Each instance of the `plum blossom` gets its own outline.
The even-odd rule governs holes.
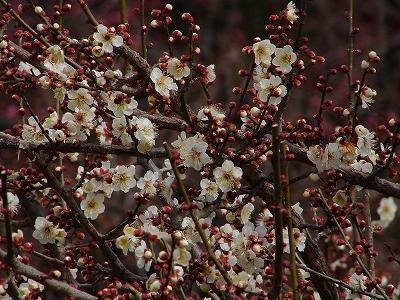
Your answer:
[[[59,78],[60,79],[64,81],[68,78],[66,77],[71,77],[75,71],[73,67],[65,63],[65,57],[63,51],[60,46],[56,45],[53,45],[48,48],[49,55],[46,58],[43,63],[44,66],[50,71],[57,73]]]
[[[361,125],[357,125],[355,128],[355,132],[357,133],[358,137],[357,141],[358,153],[359,154],[364,157],[368,156],[369,158],[373,159],[373,156],[372,149],[376,144],[375,138],[374,136],[368,129]]]
[[[240,235],[234,241],[233,249],[238,259],[237,264],[245,270],[249,274],[259,273],[264,266],[264,261],[258,254],[262,249],[262,245],[258,244],[254,244],[250,241],[255,237],[264,237],[267,231],[265,227],[261,226],[254,228],[254,224],[248,222],[244,226]]]
[[[361,274],[362,275],[358,275],[355,273],[350,276],[348,284],[355,290],[358,291],[363,291],[366,289],[365,282],[367,278],[365,275]],[[358,294],[352,294],[348,296],[350,296],[350,299],[359,299]],[[351,291],[347,290],[348,293],[351,293],[349,292]]]
[[[363,87],[360,92],[360,96],[362,103],[362,108],[368,108],[370,104],[374,103],[376,101],[372,98],[375,97],[377,94],[377,92],[373,89],[369,87]]]
[[[339,150],[342,155],[343,162],[347,164],[351,164],[355,161],[357,157],[357,153],[358,149],[352,142],[348,141],[344,141],[340,140],[339,142],[338,140],[339,146]]]
[[[128,132],[128,125],[125,117],[121,117],[119,118],[115,118],[112,123],[112,133],[113,133],[115,137],[120,139],[123,145],[129,146],[133,141],[129,133]]]
[[[284,15],[289,22],[294,23],[292,22],[298,19],[298,17],[295,12],[296,7],[292,0],[290,1],[287,6],[285,11]]]
[[[267,39],[253,44],[253,50],[255,57],[255,63],[258,65],[262,64],[262,66],[268,68],[271,64],[271,58],[276,49],[276,46],[272,44],[269,39],[268,41]]]
[[[20,206],[19,199],[17,196],[10,192],[7,192],[7,198],[8,206],[8,210],[12,211],[15,214]],[[0,195],[0,199],[3,201],[0,201],[0,211],[3,207],[4,200]],[[0,215],[2,215],[1,212]]]
[[[203,84],[210,84],[215,81],[216,77],[215,69],[215,65],[213,64],[208,66],[202,75],[201,80]]]
[[[244,205],[241,211],[241,218],[240,218],[242,223],[244,224],[250,221],[251,215],[254,209],[254,205],[251,203],[246,203],[248,204]]]
[[[213,104],[212,105],[208,105],[201,108],[198,113],[197,116],[197,117],[203,121],[209,120],[208,119],[208,115],[210,115],[214,118],[218,120],[224,120],[225,118],[225,110],[224,110]]]
[[[394,219],[396,217],[397,207],[393,197],[389,197],[385,198],[381,198],[380,204],[377,211],[380,217],[379,223],[383,228],[387,228],[389,225]]]
[[[308,147],[307,156],[316,166],[319,172],[326,170],[338,168],[340,165],[342,156],[336,143],[329,143],[324,150],[320,145]]]
[[[100,23],[97,27],[97,31],[93,35],[94,40],[98,43],[101,43],[101,46],[104,52],[109,53],[113,52],[113,46],[116,47],[121,47],[123,44],[123,38],[120,36],[116,34],[116,31],[114,27],[107,28],[107,27],[101,24]]]
[[[145,241],[142,240],[140,246],[138,246],[135,250],[135,255],[137,259],[137,265],[139,268],[143,268],[144,267],[147,272],[149,271],[151,266],[152,262],[153,253],[152,252],[148,247]]]
[[[282,83],[282,79],[277,76],[272,75],[267,79],[260,79],[259,82],[254,84],[254,88],[258,91],[257,95],[260,100],[269,104],[278,105],[281,101],[282,97],[286,96],[287,92],[286,87]]]
[[[188,139],[185,144],[183,149],[181,147],[181,156],[183,163],[186,167],[191,167],[198,171],[205,165],[211,162],[211,159],[206,152],[207,148],[208,148],[208,144],[199,138],[192,137]]]
[[[40,128],[40,127],[36,120],[32,115],[28,119],[28,124],[24,124],[23,126],[23,130],[21,135],[22,139],[27,141],[30,142],[39,143],[43,143],[47,142],[47,139]]]
[[[86,217],[91,219],[94,220],[98,217],[99,214],[103,213],[105,209],[104,200],[104,194],[100,193],[89,193],[86,198],[86,199],[81,202],[80,206],[82,210],[83,210]]]
[[[168,60],[168,64],[167,71],[175,80],[178,80],[184,77],[185,77],[189,76],[190,72],[190,71],[189,67],[176,58],[172,58]]]
[[[237,183],[241,180],[242,174],[243,172],[241,168],[237,167],[235,167],[232,161],[228,160],[224,161],[224,162],[221,167],[218,167],[214,169],[213,174],[216,182],[218,186],[221,190],[222,192],[226,192],[236,188]]]
[[[178,87],[171,77],[164,75],[160,68],[155,68],[154,67],[150,75],[150,79],[151,79],[155,86],[155,90],[162,96],[166,98],[169,98],[170,94],[170,90],[177,91]]]
[[[295,246],[298,251],[303,252],[305,248],[306,234],[302,232],[297,228],[293,228],[293,232],[294,236]],[[286,245],[284,249],[284,252],[288,253],[290,252],[289,241],[289,235],[288,230],[286,227],[283,231],[283,241]]]
[[[226,224],[222,226],[221,225],[220,230],[221,238],[218,239],[218,242],[222,250],[227,251],[231,249],[233,242],[239,235],[239,231],[235,229],[234,230],[230,224]]]
[[[134,136],[136,137],[139,142],[137,148],[140,153],[144,153],[150,150],[155,144],[155,138],[157,137],[158,133],[156,132],[156,128],[154,124],[147,118],[142,117],[140,118],[134,118],[132,121],[132,125],[136,125],[138,129],[134,132]]]
[[[158,191],[157,190],[154,185],[157,182],[158,178],[158,173],[148,170],[143,177],[140,178],[137,183],[137,187],[142,190],[139,192],[142,194],[154,194]]]
[[[134,109],[137,108],[138,103],[137,102],[134,98],[135,97],[127,98],[125,94],[117,93],[113,92],[110,96],[110,100],[107,105],[107,108],[112,111],[115,116],[118,117],[124,117],[124,115],[130,116],[133,112]]]
[[[215,182],[211,181],[208,179],[202,179],[200,182],[201,191],[200,196],[200,198],[204,197],[204,199],[208,202],[210,202],[214,200],[218,197],[219,193],[218,192],[218,186]]]
[[[277,48],[275,51],[275,56],[272,61],[273,64],[278,67],[279,70],[286,74],[290,72],[292,69],[292,64],[296,61],[297,57],[292,48],[290,45],[286,45],[282,48]]]
[[[349,197],[344,190],[338,190],[334,196],[333,199],[334,202],[341,207],[343,207],[347,204]]]
[[[358,171],[360,171],[364,173],[371,173],[373,170],[373,165],[369,162],[365,160],[361,159],[359,161],[355,161],[354,163],[350,165],[351,167]]]
[[[178,264],[182,266],[188,266],[189,263],[191,258],[191,253],[185,248],[187,247],[176,247],[173,252],[172,256],[173,256],[174,263]],[[186,244],[188,244],[187,241]],[[181,243],[184,244],[186,243]]]
[[[123,251],[123,252],[126,256],[128,252],[135,252],[135,249],[139,246],[140,242],[139,238],[135,237],[134,232],[135,228],[132,227],[128,225],[125,225],[123,232],[124,234],[117,238],[115,242],[115,246]]]
[[[54,225],[54,224],[43,217],[37,217],[35,223],[35,230],[31,236],[38,240],[41,244],[54,243],[57,241],[63,241],[66,236],[66,232],[62,229],[58,228],[58,225]]]
[[[132,188],[136,186],[136,179],[134,178],[135,172],[135,166],[131,165],[127,167],[123,165],[115,168],[114,173],[112,179],[112,184],[114,188],[114,191],[118,191],[120,190],[126,193]]]
[[[68,102],[68,108],[73,111],[77,110],[75,109],[89,110],[90,106],[94,103],[94,100],[87,89],[83,88],[79,88],[78,90],[69,90],[67,94],[68,98],[70,99]]]

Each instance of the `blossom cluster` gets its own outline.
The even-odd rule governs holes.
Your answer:
[[[0,135],[23,156],[23,168],[12,170],[0,165],[2,173],[0,207],[6,235],[0,239],[8,253],[0,249],[0,268],[8,273],[7,279],[0,279],[0,296],[9,299],[17,293],[21,299],[45,299],[49,276],[63,285],[63,290],[74,289],[73,298],[95,297],[102,299],[174,299],[190,297],[200,299],[234,298],[265,299],[270,296],[288,299],[317,299],[323,295],[328,298],[365,299],[378,293],[390,297],[400,292],[386,282],[386,295],[381,287],[383,275],[367,273],[363,261],[371,262],[378,254],[372,243],[373,234],[389,227],[397,219],[396,184],[376,176],[388,170],[391,178],[400,176],[393,166],[399,163],[396,150],[400,121],[394,118],[374,131],[361,124],[356,111],[373,107],[377,93],[364,79],[376,71],[371,65],[380,61],[374,50],[360,64],[365,76],[350,85],[348,108],[336,107],[332,110],[339,119],[346,119],[347,125],[339,126],[327,137],[324,130],[322,113],[328,113],[333,101],[323,98],[331,92],[327,78],[336,74],[337,70],[329,70],[327,77],[321,76],[317,88],[322,95],[320,110],[310,121],[300,119],[293,122],[283,116],[291,95],[307,78],[302,74],[310,67],[326,60],[307,47],[307,38],[292,35],[292,27],[302,28],[306,14],[291,1],[278,15],[271,15],[266,30],[270,35],[266,39],[255,38],[252,45],[243,48],[243,53],[252,57],[251,71],[240,70],[239,75],[246,78],[245,89],[235,87],[232,92],[241,98],[226,105],[211,99],[209,88],[217,79],[218,64],[206,66],[196,62],[200,49],[197,45],[200,28],[188,12],[180,18],[189,25],[187,35],[178,30],[170,31],[172,4],[152,11],[151,30],[166,30],[169,48],[151,65],[146,53],[155,45],[144,40],[150,28],[141,24],[142,55],[128,47],[133,43],[128,23],[109,28],[93,17],[85,3],[79,3],[93,26],[92,34],[79,40],[73,39],[57,20],[71,9],[71,5],[55,6],[53,23],[41,7],[21,4],[18,11],[22,15],[32,9],[41,22],[33,35],[27,24],[20,22],[25,31],[15,31],[16,45],[6,34],[0,40],[0,89],[5,88],[18,105],[21,122]],[[13,272],[19,262],[29,266],[30,258],[46,259],[54,265],[48,275],[33,276],[38,282]],[[32,89],[52,95],[47,115],[36,112],[37,107],[25,95]],[[207,99],[197,112],[193,111],[184,95],[195,84],[204,90]],[[379,220],[372,220],[368,186],[389,196],[381,198],[377,213]],[[291,188],[306,177],[319,187],[306,187],[301,200]],[[290,179],[293,161],[302,162],[312,170],[295,170],[304,174]],[[7,5],[3,11],[4,25],[19,19]],[[172,46],[179,41],[188,46],[188,54],[177,55]],[[326,241],[327,252],[317,248],[320,240]],[[30,227],[34,233],[28,239],[24,227]],[[144,16],[144,8],[137,8],[133,13]],[[26,49],[32,49],[32,55],[26,60]],[[343,74],[350,71],[345,65],[341,67]],[[367,221],[361,217],[367,208]]]

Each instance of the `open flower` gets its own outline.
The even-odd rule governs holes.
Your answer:
[[[126,193],[132,188],[136,186],[136,181],[134,177],[135,173],[135,166],[131,165],[128,167],[122,165],[115,168],[115,172],[112,178],[112,184],[114,188],[114,191],[118,191],[120,190]]]
[[[143,194],[147,193],[148,194],[154,194],[158,191],[157,190],[154,185],[157,182],[158,178],[158,173],[148,170],[144,176],[139,179],[137,183],[137,187],[141,189],[140,193]]]
[[[167,72],[177,80],[182,79],[180,78],[186,77],[190,74],[190,70],[189,67],[176,58],[170,58],[172,59],[168,60],[168,65]]]
[[[83,210],[86,217],[91,219],[94,220],[98,217],[99,214],[103,213],[105,209],[104,200],[104,194],[98,193],[89,193],[86,198],[86,199],[82,201],[80,205],[82,210]]]
[[[109,53],[113,52],[113,46],[117,47],[121,47],[123,44],[123,38],[115,33],[117,32],[116,31],[114,27],[107,28],[107,27],[101,24],[100,23],[97,27],[97,31],[93,35],[94,40],[101,44],[101,46],[104,52]]]
[[[72,90],[68,91],[67,95],[70,100],[68,102],[68,108],[71,110],[75,111],[76,109],[89,110],[91,105],[95,102],[93,98],[90,94],[87,89],[81,88],[77,89],[79,90]]]
[[[380,219],[379,224],[384,228],[388,227],[389,225],[394,219],[396,215],[397,210],[397,206],[395,202],[393,197],[389,197],[387,198],[382,198],[380,202],[380,204],[377,211],[380,217]]]
[[[135,250],[139,245],[141,240],[134,235],[135,228],[132,227],[126,224],[123,230],[123,235],[122,235],[116,239],[115,244],[116,247],[122,250],[125,255],[127,255],[128,251],[131,252],[135,252]]]
[[[203,197],[204,197],[205,200],[209,202],[215,200],[218,196],[218,185],[214,182],[213,182],[208,179],[202,179],[200,182],[200,186],[202,190],[201,189],[200,198]]]
[[[261,41],[254,44],[253,45],[253,50],[255,57],[255,63],[258,65],[262,64],[264,68],[265,67],[269,67],[271,64],[271,57],[274,52],[275,52],[276,48],[276,46],[272,44],[269,39],[268,41],[267,39]]]
[[[290,1],[287,6],[285,11],[284,15],[289,22],[294,23],[292,22],[299,18],[298,17],[295,12],[296,7],[292,0]]]
[[[37,217],[35,223],[35,230],[32,235],[35,239],[39,240],[40,244],[55,243],[56,241],[60,241],[62,240],[66,237],[66,233],[63,229],[59,229],[57,224],[56,226],[45,218],[43,217]]]
[[[160,68],[154,68],[150,74],[150,78],[153,82],[155,86],[155,90],[162,96],[167,98],[171,95],[170,94],[169,90],[177,91],[178,87],[171,77],[164,75]]]
[[[282,48],[277,48],[275,51],[275,56],[272,62],[275,66],[277,66],[279,70],[286,74],[290,72],[292,69],[292,64],[296,61],[297,57],[292,48],[290,45],[286,45]]]
[[[281,84],[282,80],[280,77],[272,75],[270,78],[261,78],[258,82],[254,84],[254,88],[258,91],[257,95],[260,100],[264,102],[269,104],[278,105],[281,101],[282,97],[286,96],[287,90],[285,86]]]
[[[214,177],[217,184],[223,193],[231,190],[235,188],[236,186],[235,187],[236,182],[240,181],[242,174],[243,173],[241,168],[237,167],[235,167],[232,161],[228,160],[224,161],[224,162],[221,167],[217,167],[213,172]]]

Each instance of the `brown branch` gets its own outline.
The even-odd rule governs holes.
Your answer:
[[[12,269],[16,274],[20,274],[32,279],[43,284],[49,289],[58,292],[67,296],[72,296],[76,299],[87,300],[94,300],[98,298],[87,293],[79,290],[73,287],[67,283],[49,278],[47,274],[43,273],[32,267],[24,264],[18,260],[12,261],[6,259],[7,253],[0,249],[0,260],[6,263],[6,265]]]
[[[122,263],[117,256],[103,239],[101,233],[99,233],[92,223],[88,220],[73,197],[72,191],[67,190],[59,181],[42,158],[38,155],[36,155],[34,160],[47,179],[50,187],[56,190],[74,213],[77,220],[98,245],[106,261],[108,261],[112,267],[113,273],[116,276],[130,282],[138,281],[145,279],[128,270]]]

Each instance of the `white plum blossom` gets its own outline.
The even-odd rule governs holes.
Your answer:
[[[290,72],[292,69],[292,64],[296,61],[297,57],[292,48],[290,45],[286,45],[282,48],[276,48],[275,52],[275,56],[272,61],[273,64],[278,67],[279,70],[286,74]]]
[[[207,148],[208,148],[208,144],[199,138],[192,137],[186,140],[185,146],[180,149],[181,153],[181,157],[183,161],[183,164],[187,167],[191,167],[198,171],[205,165],[211,162],[211,159],[206,152]]]
[[[67,93],[68,98],[70,99],[68,102],[68,108],[73,111],[77,110],[75,109],[89,110],[91,105],[94,103],[94,99],[86,88],[80,88],[77,90],[69,90]]]
[[[125,115],[130,116],[133,112],[134,109],[137,108],[138,103],[137,102],[134,98],[135,97],[127,98],[124,94],[112,92],[110,96],[110,100],[107,105],[107,108],[112,111],[115,116],[118,117],[124,117]]]
[[[49,70],[56,73],[62,73],[63,70],[65,65],[65,59],[64,54],[60,46],[56,45],[53,45],[48,48],[49,55],[46,58],[43,63],[44,66]]]
[[[107,28],[107,27],[101,24],[100,23],[97,27],[97,31],[93,35],[94,40],[98,43],[101,43],[101,46],[104,52],[109,53],[113,52],[113,46],[116,47],[121,47],[123,44],[123,38],[120,36],[116,34],[116,31],[114,27]]]
[[[355,273],[350,276],[348,284],[355,290],[358,291],[364,291],[366,288],[365,283],[367,278],[365,275],[361,274],[362,275],[358,275]],[[355,295],[349,295],[351,299],[356,299],[358,298],[358,294],[353,294]],[[348,293],[351,293],[349,292],[351,291],[347,290]]]
[[[308,147],[307,156],[316,166],[319,172],[326,170],[338,168],[340,165],[342,156],[336,143],[329,143],[324,150],[320,145]]]
[[[56,45],[53,45],[48,48],[49,55],[46,58],[43,63],[43,64],[48,70],[53,72],[56,73],[58,78],[63,81],[67,80],[68,77],[72,77],[74,75],[75,71],[75,70],[72,66],[68,65],[65,61],[65,57],[63,51],[60,46]]]
[[[334,202],[341,207],[343,207],[347,204],[349,197],[344,190],[338,190],[334,196],[333,199]]]
[[[142,117],[140,118],[134,118],[132,121],[132,125],[136,125],[138,129],[134,132],[134,136],[136,137],[139,142],[137,148],[140,153],[144,153],[150,150],[155,144],[155,138],[156,138],[158,134],[156,131],[156,127],[148,118]]]
[[[27,141],[29,142],[40,143],[44,143],[48,141],[46,137],[43,133],[39,126],[39,125],[33,116],[28,117],[28,124],[24,124],[23,126],[23,130],[21,135],[22,139]]]
[[[114,187],[114,191],[118,191],[120,190],[126,193],[132,188],[136,187],[136,181],[134,176],[135,174],[135,166],[131,165],[127,167],[123,165],[122,165],[115,168],[114,173],[112,179],[112,186]]]
[[[35,223],[35,231],[33,232],[32,237],[38,240],[41,244],[54,243],[57,241],[63,241],[66,236],[66,232],[62,229],[58,228],[58,225],[55,226],[54,224],[43,217],[37,217]]]
[[[306,234],[302,232],[297,228],[293,228],[293,232],[295,244],[296,249],[301,252],[303,252],[305,248]],[[283,241],[286,245],[284,249],[284,252],[288,253],[290,252],[289,239],[288,229],[286,227],[283,231]]]
[[[123,145],[127,146],[131,145],[133,141],[129,133],[128,132],[128,126],[125,117],[121,117],[119,118],[115,118],[112,123],[112,133],[113,133],[115,137],[120,139]]]
[[[380,217],[379,223],[383,228],[387,228],[389,225],[394,219],[396,217],[397,207],[393,197],[389,197],[385,198],[381,198],[380,204],[377,211]]]
[[[262,258],[257,255],[262,249],[262,245],[258,244],[248,247],[248,245],[251,245],[250,239],[253,239],[253,237],[260,238],[264,237],[267,231],[265,227],[261,226],[254,228],[254,224],[247,222],[244,226],[239,236],[234,241],[233,250],[238,259],[237,264],[245,270],[248,274],[252,274],[261,272],[264,266],[264,262]]]
[[[19,199],[17,196],[10,192],[7,192],[7,198],[8,206],[8,210],[12,211],[15,214],[20,206]],[[4,204],[4,199],[1,198],[1,195],[0,198],[3,201],[0,201],[0,209],[2,209]]]
[[[214,182],[204,178],[200,181],[200,185],[201,189],[200,198],[204,197],[205,201],[210,202],[216,200],[219,194],[218,191],[218,185]]]
[[[123,252],[126,256],[128,252],[135,252],[135,250],[139,245],[141,240],[137,237],[135,237],[134,232],[135,228],[132,227],[128,225],[125,225],[123,232],[124,234],[117,238],[115,242],[115,246],[123,251]]]
[[[258,91],[257,95],[260,100],[269,104],[278,105],[281,101],[282,97],[286,96],[287,92],[286,87],[282,83],[282,79],[277,76],[271,75],[270,78],[265,79],[261,79],[256,83],[254,84],[254,88]]]
[[[172,58],[168,60],[168,64],[167,71],[175,80],[178,80],[184,77],[185,77],[189,76],[190,72],[190,71],[189,67],[176,58]]]
[[[298,19],[298,17],[295,12],[296,7],[292,0],[290,1],[287,6],[284,14],[286,18],[289,22],[294,23],[292,22]]]
[[[177,91],[178,87],[171,77],[164,75],[160,68],[155,68],[154,67],[150,75],[150,79],[151,79],[155,86],[155,90],[162,96],[166,98],[169,98],[170,94],[170,90]]]
[[[254,205],[251,203],[246,203],[248,204],[244,205],[241,211],[241,216],[240,218],[242,223],[244,224],[250,221],[251,217],[251,213],[252,213],[254,209]]]
[[[208,105],[201,108],[198,113],[197,116],[197,117],[203,121],[209,120],[208,119],[208,115],[207,117],[206,113],[211,115],[214,118],[218,120],[224,120],[225,118],[225,110],[224,110],[213,104],[212,105]]]
[[[226,192],[231,190],[237,187],[236,185],[241,180],[242,175],[243,171],[240,167],[235,167],[232,161],[228,160],[225,160],[221,167],[218,167],[214,169],[213,174],[216,182],[218,186],[221,190],[222,192]]]
[[[355,161],[354,163],[350,165],[351,167],[358,171],[360,171],[364,173],[371,173],[373,170],[373,165],[369,162],[365,160],[361,159],[359,161]]]
[[[158,178],[158,173],[148,170],[143,177],[140,178],[137,183],[137,187],[142,190],[139,192],[142,194],[154,194],[158,191],[157,190],[154,185],[157,182]]]
[[[253,44],[253,50],[255,57],[255,63],[258,65],[262,64],[262,66],[268,68],[271,64],[271,58],[276,49],[276,46],[271,43],[270,40],[267,39]]]
[[[40,70],[39,70],[35,67],[28,63],[26,63],[22,61],[20,61],[18,69],[18,71],[22,72],[23,71],[28,72],[26,73],[33,74],[35,76],[39,76],[41,74]]]
[[[86,217],[91,219],[94,220],[98,217],[98,215],[104,212],[105,211],[104,198],[104,194],[100,193],[93,193],[93,192],[88,194],[86,198],[81,202],[80,206],[82,210],[83,210]]]
[[[370,104],[374,103],[376,101],[372,98],[375,97],[377,94],[377,92],[373,89],[369,87],[365,87],[361,89],[360,96],[362,103],[362,108],[368,108]]]
[[[207,67],[203,75],[203,77],[202,79],[204,84],[209,84],[215,81],[216,77],[215,69],[215,65],[213,64]]]
[[[178,264],[182,266],[188,266],[189,263],[191,259],[191,253],[184,247],[176,247],[173,252],[172,256],[173,256],[174,263]]]
[[[357,146],[359,150],[358,153],[359,154],[364,157],[368,156],[369,158],[373,159],[373,156],[372,149],[376,144],[375,137],[368,129],[361,125],[357,125],[355,128],[355,132],[356,132],[358,137],[357,142]]]
[[[343,162],[349,165],[353,163],[356,159],[358,154],[358,149],[352,142],[348,141],[338,141],[339,147],[339,151],[341,152],[342,156]]]
[[[235,229],[234,230],[230,224],[226,224],[222,226],[221,225],[220,230],[221,238],[217,240],[222,250],[227,251],[231,249],[234,240],[236,240],[239,236],[239,231]]]
[[[149,272],[152,262],[153,253],[152,252],[148,247],[145,241],[142,240],[140,246],[138,246],[135,250],[135,255],[137,259],[137,266],[140,268],[145,268],[145,271]]]

